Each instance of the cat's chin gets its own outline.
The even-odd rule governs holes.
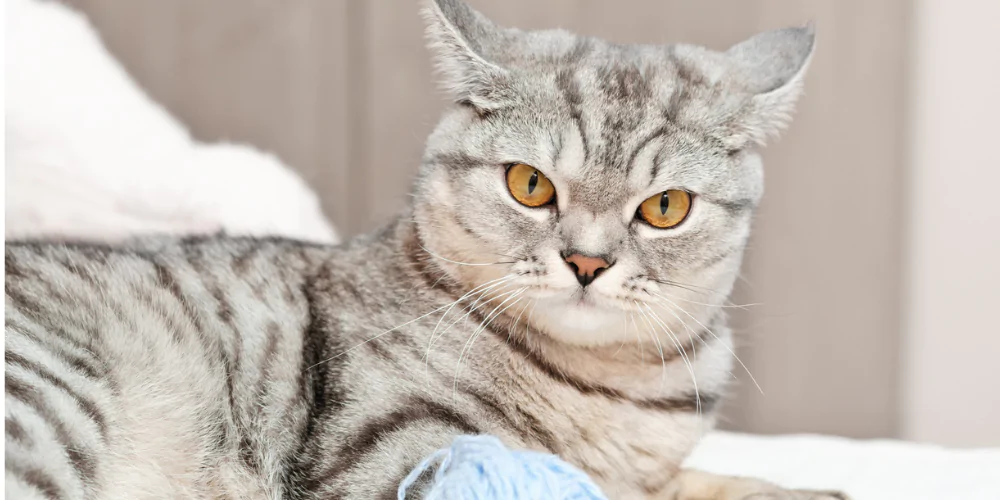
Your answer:
[[[626,323],[629,318],[627,313],[620,308],[601,305],[598,301],[591,298],[548,297],[537,299],[530,322],[532,327],[540,330],[555,340],[569,344],[588,347],[615,344],[619,344],[626,339],[627,334],[636,335]]]

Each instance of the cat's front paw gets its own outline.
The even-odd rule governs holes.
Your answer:
[[[740,497],[739,500],[851,500],[846,494],[840,492],[834,491],[800,490],[788,490],[776,489],[776,490],[765,492],[752,493],[747,496]],[[725,500],[737,500],[736,498],[725,497]]]
[[[754,488],[741,488],[735,491],[722,490],[716,496],[703,498],[698,497],[692,498],[681,498],[677,500],[851,500],[846,494],[835,491],[803,490],[789,490],[780,488],[762,482],[757,491],[749,491]]]
[[[664,498],[671,500],[851,500],[846,494],[837,491],[795,490],[786,489],[766,481],[750,478],[717,475],[689,469],[684,471],[675,479]]]

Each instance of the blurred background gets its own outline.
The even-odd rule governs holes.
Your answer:
[[[759,393],[745,372],[736,370],[735,397],[726,409],[725,428],[764,433],[820,432],[855,437],[890,437],[960,446],[1000,446],[1000,328],[995,311],[1000,304],[1000,211],[994,190],[1000,185],[1000,157],[995,153],[1000,112],[1000,3],[989,0],[470,0],[471,4],[499,23],[531,29],[560,27],[621,42],[662,43],[684,41],[722,49],[761,30],[816,21],[819,46],[794,123],[781,140],[764,151],[768,184],[735,302],[758,304],[733,314],[742,358],[764,391]],[[244,141],[273,152],[300,172],[322,197],[324,209],[345,236],[368,231],[387,219],[403,204],[425,140],[446,100],[434,87],[416,0],[65,0],[89,15],[110,49],[152,96],[187,125],[197,139]]]

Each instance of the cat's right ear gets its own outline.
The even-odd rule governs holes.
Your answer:
[[[513,99],[507,70],[488,60],[494,47],[502,47],[506,35],[504,30],[460,0],[425,0],[425,6],[422,12],[427,25],[426,30],[430,48],[435,56],[436,68],[441,76],[441,83],[445,91],[449,92],[458,103],[472,107],[481,113],[487,113],[507,104]]]
[[[767,137],[774,135],[789,121],[796,102],[802,91],[804,77],[815,50],[815,26],[810,23],[804,26],[775,30],[759,34],[730,48],[726,53],[742,71],[740,79],[746,88],[752,95],[740,118],[732,126],[729,139],[735,150],[749,143],[763,145]]]

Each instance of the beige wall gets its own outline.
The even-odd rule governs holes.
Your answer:
[[[856,436],[894,436],[899,434],[899,299],[906,94],[906,46],[910,9],[908,0],[472,0],[475,5],[500,22],[527,27],[564,27],[625,42],[690,41],[721,48],[761,30],[816,20],[819,31],[818,50],[795,123],[783,140],[766,151],[768,189],[736,301],[762,303],[735,317],[741,336],[740,354],[765,391],[758,394],[744,372],[734,372],[740,383],[728,412],[727,426],[763,432],[819,431]],[[239,139],[273,150],[303,173],[324,196],[326,209],[346,233],[368,230],[400,206],[442,102],[432,84],[415,1],[239,0],[71,0],[91,14],[112,49],[154,97],[162,101],[203,139]]]
[[[917,0],[912,103],[911,175],[907,197],[906,324],[903,435],[910,439],[968,446],[1000,446],[1000,320],[997,313],[1000,301],[1000,156],[997,146],[1000,133],[1000,3],[989,0]]]

